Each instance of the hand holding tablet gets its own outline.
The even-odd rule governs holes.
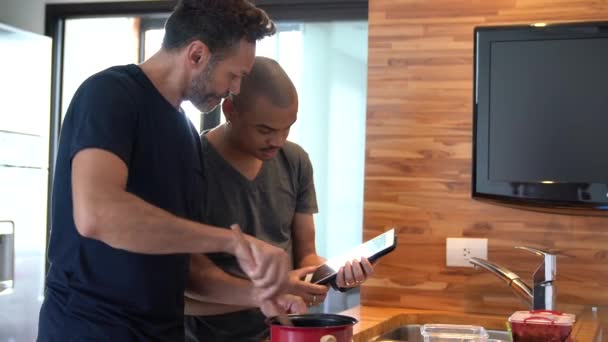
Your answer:
[[[335,286],[336,276],[341,267],[351,260],[360,260],[364,257],[373,263],[381,257],[396,249],[396,238],[395,229],[391,229],[386,232],[354,248],[340,256],[329,260],[324,264],[320,266],[312,273],[307,275],[305,280],[313,283],[322,285],[330,283]]]

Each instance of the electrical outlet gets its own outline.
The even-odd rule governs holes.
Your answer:
[[[471,257],[475,257],[485,259],[487,259],[487,239],[483,238],[446,238],[446,265],[449,267],[474,267],[468,260]]]

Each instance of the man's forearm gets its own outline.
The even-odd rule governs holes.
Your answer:
[[[299,260],[296,260],[296,267],[299,268],[310,266],[318,266],[324,263],[325,263],[326,260],[315,253],[311,253],[304,256]]]
[[[212,303],[218,303],[237,306],[243,308],[258,307],[259,305],[256,293],[256,289],[250,280],[236,277],[225,272],[210,260],[207,256],[200,254],[195,254],[191,256],[190,271],[186,296],[201,302]]]
[[[113,247],[139,253],[159,254],[188,253],[232,252],[234,248],[233,236],[231,231],[210,226],[183,219],[169,213],[144,201],[138,197],[125,191],[116,191],[101,197],[90,196],[85,204],[75,205],[75,220],[80,232],[87,237],[100,240]]]
[[[187,296],[183,299],[185,300],[184,314],[192,316],[202,316],[217,315],[239,311],[244,310],[249,308],[246,307],[241,307],[237,306],[214,303],[204,302],[198,301]]]
[[[295,213],[293,219],[292,226],[294,257],[294,263],[296,268],[300,268],[310,266],[317,266],[322,264],[326,261],[317,254],[315,246],[315,230],[313,216],[309,213]]]

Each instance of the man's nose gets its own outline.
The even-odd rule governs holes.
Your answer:
[[[242,79],[241,77],[237,77],[231,82],[229,90],[231,94],[233,94],[238,95],[240,92],[240,88]]]
[[[270,146],[279,148],[282,147],[286,140],[288,135],[288,132],[284,132],[280,131],[279,132],[275,132],[275,134],[271,134],[268,143]]]

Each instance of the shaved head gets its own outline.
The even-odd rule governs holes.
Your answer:
[[[242,112],[247,112],[254,111],[257,100],[262,96],[273,105],[282,108],[289,107],[297,101],[297,93],[295,87],[287,74],[279,64],[273,59],[258,56],[251,71],[242,81],[239,95],[233,95],[233,101],[235,109]]]
[[[286,141],[292,126],[297,121],[298,105],[298,97],[296,89],[286,73],[276,61],[265,57],[256,57],[253,67],[249,74],[242,79],[239,93],[224,101],[223,106],[226,122],[223,126],[226,139],[232,146],[250,156],[259,160],[268,160],[275,156]]]

